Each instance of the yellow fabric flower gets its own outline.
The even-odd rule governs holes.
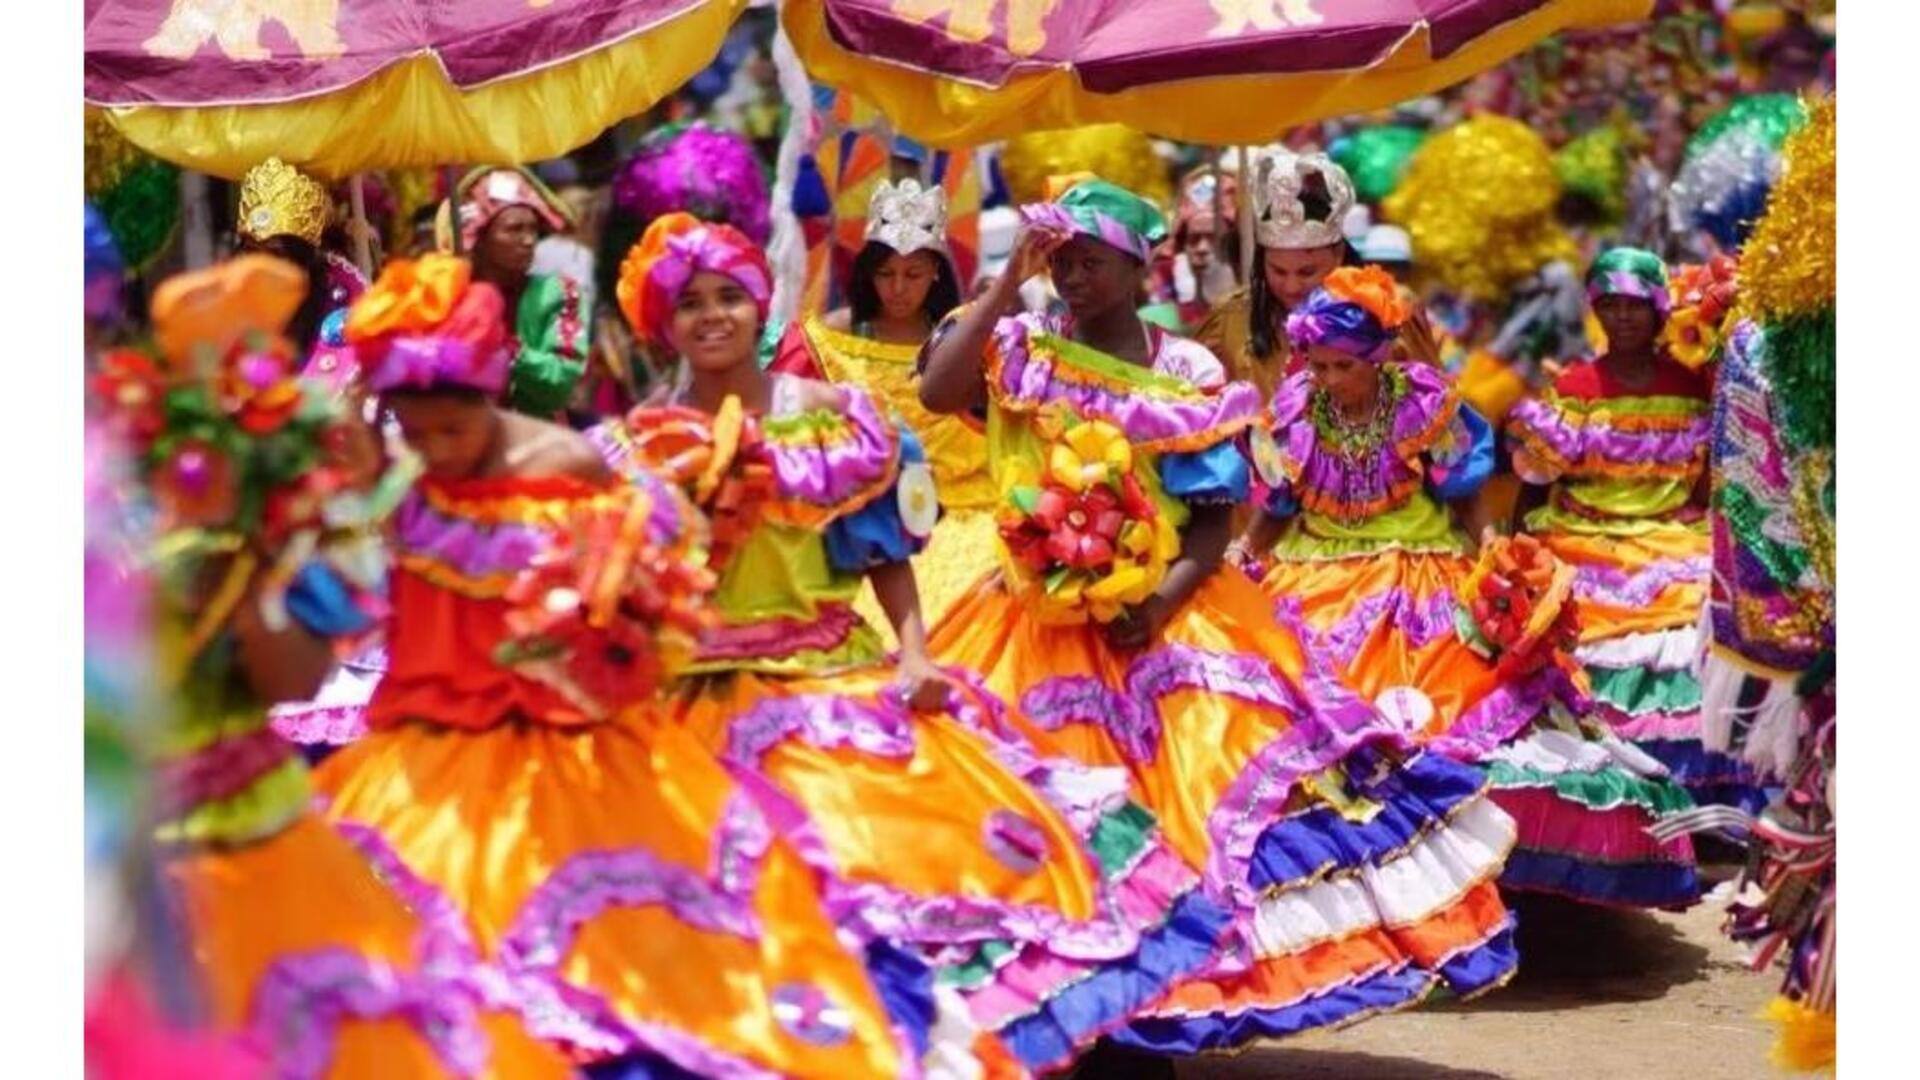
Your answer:
[[[1077,493],[1097,484],[1116,484],[1133,469],[1133,451],[1124,434],[1117,428],[1103,421],[1088,421],[1069,427],[1050,449],[1048,457],[1050,478]]]

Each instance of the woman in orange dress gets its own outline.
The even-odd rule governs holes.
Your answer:
[[[1546,647],[1524,665],[1518,655],[1496,658],[1473,624],[1475,567],[1471,544],[1448,505],[1471,497],[1493,472],[1493,430],[1460,398],[1451,379],[1434,366],[1401,362],[1392,356],[1392,340],[1407,312],[1390,277],[1376,268],[1334,270],[1289,320],[1289,331],[1308,368],[1282,382],[1269,417],[1277,452],[1258,523],[1236,544],[1239,562],[1260,581],[1276,612],[1360,692],[1397,717],[1430,748],[1487,770],[1494,800],[1517,820],[1520,837],[1501,880],[1509,886],[1549,891],[1596,903],[1659,907],[1686,906],[1699,896],[1691,846],[1683,839],[1661,844],[1645,832],[1659,818],[1692,805],[1658,763],[1582,718],[1590,708],[1584,680],[1567,672],[1577,665]]]
[[[663,718],[649,692],[672,640],[660,615],[695,589],[704,526],[672,487],[639,470],[617,480],[581,435],[495,406],[511,363],[501,298],[456,256],[432,255],[393,263],[350,313],[346,332],[361,369],[426,469],[394,517],[389,667],[368,707],[368,733],[318,768],[328,819],[371,855],[420,910],[436,913],[447,949],[471,957],[489,1000],[518,1013],[530,1030],[585,1062],[638,1058],[703,1075],[841,1077],[914,1075],[920,1062],[904,1026],[897,1029],[863,957],[842,946],[813,874],[754,798],[706,749]],[[608,571],[593,587],[544,586],[523,597],[524,583],[614,558],[657,588]]]
[[[678,723],[744,774],[759,778],[814,839],[813,857],[831,881],[827,899],[842,923],[925,959],[974,1023],[999,1037],[1018,1069],[1037,1071],[1058,1065],[1163,993],[1171,976],[1211,954],[1215,930],[1205,924],[1162,926],[1189,875],[1124,806],[1124,778],[1042,758],[1001,722],[1002,705],[959,672],[937,669],[928,658],[910,556],[931,530],[938,500],[917,439],[881,415],[873,399],[857,388],[762,371],[753,356],[772,283],[761,251],[733,229],[671,214],[654,223],[621,269],[619,302],[638,333],[682,356],[690,377],[680,403],[635,410],[625,426],[602,432],[612,453],[678,472],[716,521],[717,623],[683,673],[676,711]],[[865,579],[872,587],[901,644],[892,663],[851,603]],[[1142,962],[1143,934],[1157,930],[1151,967]]]
[[[140,481],[129,497],[149,506],[160,533],[145,545],[153,570],[154,641],[146,707],[168,717],[155,747],[151,813],[166,895],[183,922],[206,1018],[216,1032],[236,1034],[269,1075],[280,1077],[564,1077],[567,1063],[479,992],[478,971],[446,942],[433,912],[416,908],[349,843],[311,814],[309,773],[297,750],[267,728],[266,702],[311,694],[330,661],[327,638],[359,631],[370,622],[342,571],[352,538],[323,529],[319,517],[354,497],[354,470],[331,449],[346,427],[321,386],[295,381],[295,348],[280,335],[307,288],[299,271],[279,259],[255,255],[169,280],[156,291],[152,306],[161,358],[123,351],[107,356],[93,385],[105,424],[125,438]],[[106,591],[144,587],[117,574],[90,583]]]

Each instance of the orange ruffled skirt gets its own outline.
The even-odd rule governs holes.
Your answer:
[[[1514,970],[1512,926],[1493,881],[1514,839],[1513,822],[1486,800],[1484,778],[1430,755],[1403,756],[1405,738],[1304,653],[1295,637],[1275,623],[1261,591],[1235,569],[1213,575],[1168,622],[1157,641],[1132,655],[1111,648],[1098,625],[1041,625],[996,581],[959,603],[935,629],[929,647],[943,663],[974,670],[1009,705],[1009,722],[1041,750],[1089,765],[1125,768],[1135,794],[1187,866],[1203,874],[1195,903],[1224,925],[1218,953],[1203,975],[1181,980],[1162,1002],[1138,1015],[1121,1040],[1169,1052],[1204,1051],[1341,1023],[1416,1002],[1440,979],[1464,995],[1500,985]]]
[[[376,731],[326,761],[316,773],[332,820],[400,881],[417,908],[439,912],[449,948],[470,952],[497,1004],[519,1011],[531,1031],[588,1060],[649,1053],[698,1074],[733,1075],[759,1068],[797,1077],[894,1076],[912,1067],[861,960],[840,945],[811,871],[710,753],[645,707],[610,722],[566,730],[515,721],[472,732],[411,723]]]

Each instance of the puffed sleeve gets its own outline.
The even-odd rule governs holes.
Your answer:
[[[905,561],[923,548],[939,510],[933,480],[921,442],[909,429],[899,425],[901,470],[892,491],[870,502],[856,512],[836,519],[828,526],[825,536],[828,559],[836,569],[846,572],[862,572],[881,565]]]
[[[1236,440],[1228,439],[1200,451],[1164,453],[1159,459],[1160,480],[1167,494],[1190,505],[1234,505],[1245,501],[1249,495],[1251,481],[1248,463]]]
[[[1491,425],[1470,406],[1462,404],[1444,433],[1428,450],[1427,481],[1434,495],[1444,501],[1467,498],[1479,490],[1493,473],[1495,466],[1494,434]]]

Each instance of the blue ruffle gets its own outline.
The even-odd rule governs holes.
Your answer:
[[[1284,819],[1266,830],[1257,842],[1249,867],[1250,883],[1257,888],[1284,885],[1329,869],[1346,870],[1376,863],[1403,848],[1434,823],[1451,815],[1461,804],[1481,795],[1486,781],[1480,772],[1434,754],[1422,754],[1363,794],[1383,804],[1382,810],[1366,823],[1353,823],[1330,808],[1318,808]]]
[[[1642,863],[1615,865],[1586,863],[1564,854],[1517,848],[1510,855],[1498,883],[1504,888],[1548,892],[1586,902],[1654,908],[1679,908],[1693,904],[1700,898],[1700,883],[1693,865],[1676,863]]]
[[[1116,1043],[1167,1054],[1192,1054],[1244,1045],[1260,1039],[1283,1037],[1340,1024],[1365,1014],[1398,1008],[1419,1001],[1429,985],[1428,972],[1409,966],[1386,971],[1288,1006],[1271,1009],[1255,1009],[1228,1015],[1219,1014],[1178,1018],[1156,1018],[1137,1021],[1112,1036]]]
[[[588,1064],[581,1066],[581,1074],[591,1080],[700,1080],[700,1075],[682,1068],[663,1058],[650,1054],[636,1054]]]
[[[1060,992],[1033,1014],[1012,1022],[999,1033],[1003,1043],[1028,1069],[1037,1071],[1063,1063],[1094,1039],[1160,997],[1173,985],[1213,964],[1220,939],[1233,921],[1229,910],[1194,889],[1175,905],[1166,922],[1141,938],[1140,948],[1133,956],[1101,966],[1089,976]]]
[[[1437,499],[1448,501],[1467,498],[1476,493],[1492,475],[1496,462],[1494,431],[1487,421],[1468,405],[1459,406],[1458,419],[1468,434],[1467,446],[1457,455],[1433,455],[1433,464],[1444,472],[1445,476],[1437,479],[1429,472],[1429,488]]]
[[[1706,749],[1700,739],[1670,740],[1643,740],[1635,744],[1666,767],[1673,777],[1699,805],[1729,805],[1756,814],[1769,804],[1769,791],[1759,783],[1751,766],[1729,755]]]
[[[894,489],[874,499],[858,512],[836,519],[828,525],[825,534],[826,551],[831,564],[837,571],[859,574],[876,566],[906,561],[924,546],[924,540],[907,533],[900,511],[896,485]],[[926,463],[926,455],[918,437],[903,425],[899,425],[902,469]]]
[[[1248,499],[1251,486],[1251,475],[1247,460],[1233,440],[1226,440],[1203,451],[1164,453],[1158,459],[1159,473],[1163,489],[1170,496],[1193,504],[1242,503]]]
[[[1506,925],[1480,945],[1448,960],[1440,966],[1439,973],[1447,988],[1457,996],[1468,997],[1494,987],[1512,975],[1519,963],[1515,923],[1510,915]]]
[[[865,967],[896,1028],[906,1032],[918,1056],[924,1056],[929,1049],[931,1029],[935,1020],[936,1008],[933,995],[933,972],[925,963],[908,953],[884,941],[868,942],[865,951]]]

